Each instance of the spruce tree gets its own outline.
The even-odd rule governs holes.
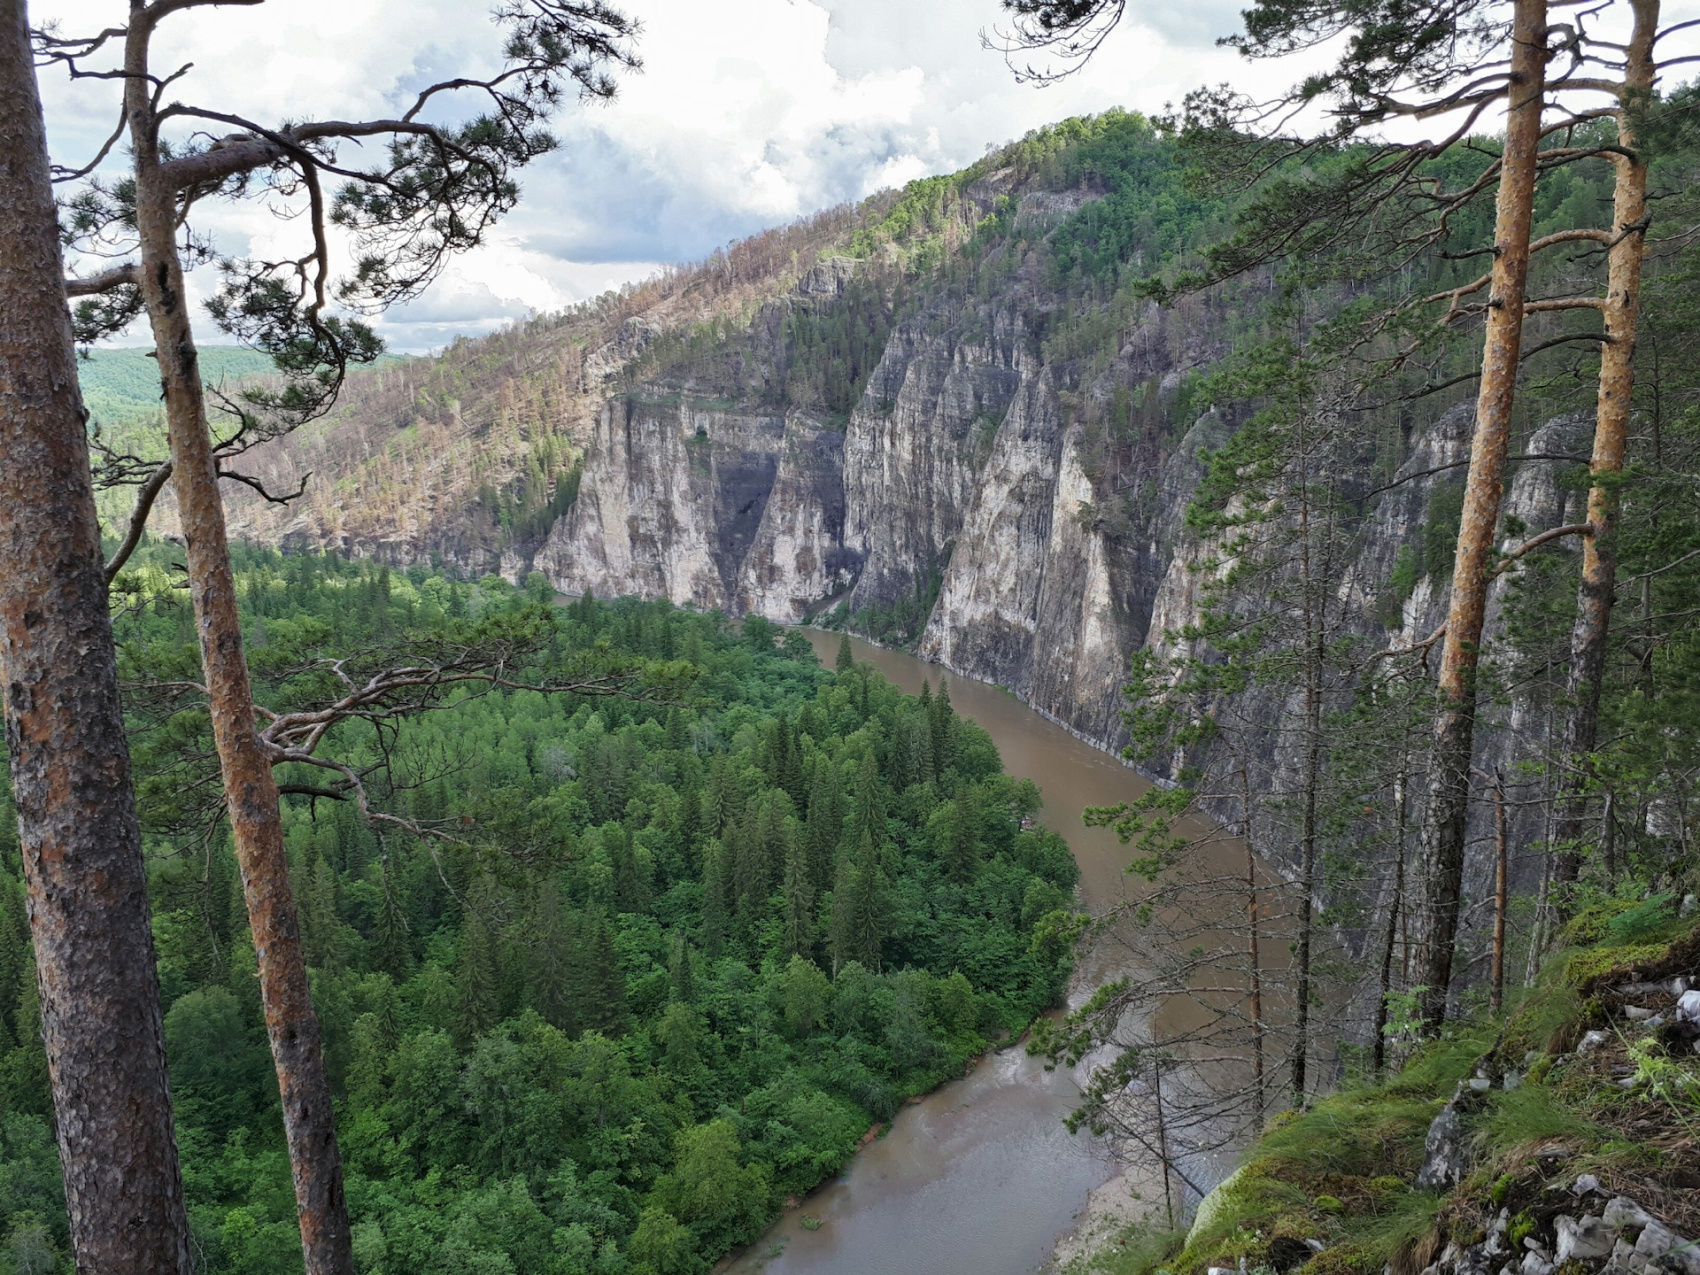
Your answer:
[[[399,884],[388,855],[383,860],[380,880],[382,896],[375,928],[376,960],[377,968],[399,982],[406,979],[412,968],[412,956],[407,919],[399,897]]]
[[[976,825],[976,813],[971,804],[960,800],[947,800],[938,807],[929,820],[928,829],[935,855],[950,877],[960,882],[970,880],[977,866],[979,855],[979,839]]]
[[[673,1002],[689,1005],[696,996],[694,960],[686,934],[681,930],[676,930],[672,938],[669,971],[670,998]]]
[[[953,767],[955,760],[954,712],[951,704],[947,682],[941,676],[936,694],[932,699],[929,709],[932,761],[936,772],[941,779]]]
[[[783,890],[785,903],[784,924],[784,950],[787,955],[810,956],[812,947],[813,923],[813,887],[805,850],[800,843],[793,843],[788,849],[785,859]]]
[[[823,757],[817,762],[813,787],[810,796],[806,829],[806,840],[811,881],[816,894],[831,887],[844,825],[843,801],[837,766],[828,758]]]
[[[736,916],[740,927],[747,937],[768,894],[770,868],[767,856],[767,845],[759,831],[760,814],[754,806],[747,808],[732,838],[732,866]]]
[[[562,892],[556,883],[547,881],[539,886],[536,899],[535,948],[530,965],[530,1001],[546,1021],[570,1035],[576,1027],[571,970],[575,956],[575,940]]]
[[[464,1050],[497,1023],[499,1017],[499,994],[497,960],[495,941],[485,921],[475,908],[469,908],[463,920],[457,942],[455,974],[454,1035],[458,1046]]]
[[[584,1023],[586,1027],[611,1034],[620,1030],[625,1021],[625,985],[611,926],[606,917],[598,915],[590,921],[585,948],[586,991]]]
[[[709,842],[705,853],[704,886],[701,920],[702,944],[710,961],[718,960],[727,938],[734,886],[731,854],[724,839],[717,837]]]

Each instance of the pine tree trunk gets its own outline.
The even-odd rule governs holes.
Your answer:
[[[1615,541],[1618,501],[1613,479],[1622,471],[1632,403],[1639,297],[1647,217],[1647,166],[1637,147],[1632,111],[1650,94],[1656,72],[1654,45],[1660,13],[1660,0],[1630,0],[1635,22],[1626,54],[1624,89],[1617,120],[1617,143],[1621,151],[1611,156],[1616,171],[1611,232],[1619,237],[1609,250],[1607,295],[1603,315],[1606,340],[1602,348],[1588,510],[1592,534],[1584,538],[1582,568],[1566,689],[1567,708],[1561,750],[1565,787],[1553,836],[1561,850],[1555,873],[1559,910],[1565,910],[1567,888],[1577,880],[1581,865],[1580,843],[1587,818],[1588,759],[1596,745],[1601,688],[1616,582],[1617,556]]]
[[[1421,1010],[1425,1031],[1436,1032],[1445,1015],[1460,908],[1479,661],[1519,361],[1545,75],[1546,0],[1516,0],[1505,141],[1498,190],[1490,307],[1487,313],[1483,365],[1440,670],[1427,811],[1413,875],[1411,910],[1415,984],[1422,987]]]
[[[152,327],[165,401],[173,475],[213,729],[257,959],[260,990],[280,1091],[307,1275],[349,1275],[353,1271],[350,1232],[331,1098],[287,868],[277,785],[257,730],[218,481],[175,234],[176,194],[163,179],[147,64],[150,24],[133,0],[126,56],[126,114],[134,157],[143,295]]]
[[[0,678],[48,1065],[72,1245],[83,1275],[189,1275],[189,1239],[171,1110],[141,838],[135,810],[103,566],[46,144],[24,0],[0,0],[0,548]]]

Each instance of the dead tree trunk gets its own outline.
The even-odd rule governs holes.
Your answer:
[[[1508,861],[1508,843],[1509,839],[1508,816],[1505,802],[1503,769],[1495,772],[1493,784],[1495,831],[1495,906],[1491,966],[1491,1014],[1498,1015],[1503,1008],[1506,928],[1509,902]]]
[[[1322,759],[1322,666],[1325,656],[1324,605],[1313,580],[1311,505],[1308,481],[1309,458],[1305,451],[1304,430],[1300,429],[1300,493],[1302,617],[1304,625],[1304,709],[1305,755],[1303,770],[1300,885],[1302,893],[1295,958],[1297,968],[1295,1042],[1291,1068],[1291,1089],[1294,1108],[1302,1109],[1306,1103],[1310,1011],[1313,994],[1312,959],[1318,839],[1318,801]]]
[[[1633,387],[1640,284],[1648,220],[1646,160],[1639,152],[1632,112],[1651,95],[1657,68],[1654,56],[1661,0],[1630,0],[1635,22],[1625,54],[1624,86],[1617,114],[1614,200],[1606,296],[1603,308],[1605,342],[1602,347],[1588,509],[1592,533],[1585,539],[1566,690],[1567,706],[1561,749],[1564,787],[1553,835],[1561,853],[1556,867],[1557,906],[1564,911],[1569,887],[1578,879],[1581,865],[1580,843],[1587,818],[1588,758],[1596,746],[1601,689],[1617,573],[1616,528],[1618,501],[1614,480],[1622,470],[1627,443]]]
[[[1244,851],[1248,929],[1248,971],[1253,1057],[1253,1078],[1257,1127],[1261,1128],[1267,1105],[1265,1068],[1266,1028],[1264,1015],[1261,952],[1260,904],[1256,857],[1252,835],[1251,798],[1248,767],[1242,755],[1239,766],[1243,806],[1242,832]]]
[[[1422,987],[1421,1012],[1426,1032],[1436,1032],[1445,1015],[1460,908],[1479,659],[1508,448],[1520,349],[1545,78],[1546,0],[1515,0],[1506,134],[1499,177],[1490,305],[1487,312],[1483,364],[1440,671],[1427,812],[1413,875],[1411,909],[1416,984]]]
[[[0,0],[0,458],[0,676],[47,1055],[76,1269],[88,1275],[189,1275],[188,1230],[173,1127],[141,839],[134,803],[93,492],[46,144],[24,0]]]
[[[1395,873],[1392,885],[1380,963],[1377,1004],[1371,1045],[1373,1074],[1379,1079],[1385,1074],[1389,1008],[1396,943],[1404,913],[1403,901],[1406,874],[1405,855],[1407,832],[1409,775],[1402,755],[1400,769],[1395,781],[1394,796],[1396,811]]]
[[[331,1099],[287,868],[277,788],[268,754],[258,735],[216,469],[175,232],[178,195],[161,171],[155,108],[147,66],[153,15],[133,0],[126,47],[126,113],[135,162],[137,230],[141,254],[140,276],[164,390],[173,475],[214,735],[256,953],[261,997],[279,1084],[307,1275],[346,1275],[353,1270],[351,1240]]]

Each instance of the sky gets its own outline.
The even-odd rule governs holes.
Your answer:
[[[1078,75],[1046,88],[1018,83],[1002,55],[981,42],[1001,19],[997,0],[626,0],[621,8],[641,21],[642,72],[623,76],[613,103],[567,103],[552,126],[563,144],[525,171],[523,200],[485,245],[455,262],[422,298],[382,317],[377,325],[393,350],[421,352],[592,296],[668,264],[691,261],[738,237],[929,174],[958,170],[994,146],[1054,120],[1117,106],[1154,113],[1199,84],[1229,81],[1250,92],[1273,92],[1297,77],[1293,65],[1248,63],[1215,41],[1237,29],[1240,0],[1133,0],[1122,26]],[[386,115],[422,84],[495,64],[499,43],[482,0],[271,0],[255,7],[197,9],[174,16],[156,37],[155,69],[192,64],[170,97],[263,120]],[[47,73],[41,83],[51,142],[58,162],[86,163],[116,123],[116,85]],[[252,201],[215,209],[198,219],[226,254],[300,252],[298,223]],[[123,21],[127,0],[31,0],[32,20],[58,20],[66,35]],[[204,271],[190,284],[204,295],[213,279]]]

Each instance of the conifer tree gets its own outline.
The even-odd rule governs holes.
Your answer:
[[[375,929],[377,967],[399,981],[406,978],[412,967],[412,954],[408,937],[408,924],[398,896],[398,885],[387,854],[383,861],[381,877],[382,898]]]
[[[747,807],[736,832],[732,834],[733,878],[736,918],[746,935],[753,926],[759,912],[767,897],[770,869],[767,857],[767,845],[759,830],[760,813],[755,806]]]
[[[839,675],[843,675],[851,671],[854,667],[854,656],[849,635],[844,633],[841,637],[835,660],[835,670]]]
[[[475,907],[469,907],[461,926],[455,964],[455,989],[454,1034],[458,1045],[464,1049],[495,1025],[500,1016],[496,944],[487,924]],[[480,892],[484,902],[488,899],[487,892]]]
[[[623,912],[640,912],[645,905],[646,901],[631,831],[625,825],[611,825],[604,831],[604,843],[613,862],[616,910]]]
[[[718,960],[726,941],[734,886],[730,852],[724,839],[717,837],[709,842],[705,852],[704,889],[701,917],[702,941],[704,949],[710,961]]]
[[[680,929],[673,934],[669,967],[670,990],[671,1000],[681,1004],[690,1004],[696,997],[694,960],[687,937]]]
[[[1598,303],[1603,323],[1587,518],[1590,533],[1584,537],[1576,616],[1571,637],[1561,763],[1567,770],[1551,838],[1561,851],[1556,873],[1563,905],[1569,905],[1568,890],[1580,874],[1579,844],[1587,821],[1590,756],[1596,748],[1611,615],[1617,589],[1619,482],[1628,448],[1635,381],[1635,356],[1640,315],[1641,277],[1651,219],[1648,200],[1648,154],[1639,134],[1638,119],[1651,106],[1658,70],[1660,0],[1628,0],[1634,21],[1626,44],[1608,50],[1621,56],[1612,114],[1616,144],[1607,155],[1614,168],[1614,196],[1610,224],[1595,234],[1608,255],[1605,295]]]
[[[625,1021],[625,984],[611,927],[606,917],[598,915],[590,922],[584,952],[584,1005],[583,1020],[586,1026],[607,1033],[616,1032]]]
[[[813,929],[813,886],[804,848],[794,840],[787,848],[782,886],[784,897],[784,950],[787,955],[808,957],[811,953]]]
[[[79,1269],[111,1275],[188,1275],[189,1237],[168,1086],[159,986],[97,517],[65,289],[57,214],[25,0],[0,0],[0,697],[39,979],[19,976],[21,961],[0,973],[39,1004],[39,1022],[13,1021],[18,1048],[40,1055],[49,1075],[71,1238]]]
[[[938,807],[929,820],[928,828],[935,854],[954,880],[963,881],[969,879],[977,867],[979,850],[977,833],[972,812],[957,800],[947,800]]]
[[[531,1000],[545,1021],[570,1034],[575,1026],[571,965],[575,956],[575,939],[561,890],[553,882],[545,882],[538,887],[536,907],[535,949],[531,963]]]
[[[955,763],[954,737],[954,714],[949,695],[948,684],[942,676],[939,681],[937,694],[933,697],[929,707],[929,722],[931,734],[931,751],[934,768],[939,776],[945,775]]]
[[[822,758],[816,765],[808,809],[806,836],[811,883],[817,895],[831,886],[844,826],[842,792],[837,768],[829,758]]]
[[[876,760],[871,752],[865,755],[859,766],[849,836],[852,846],[869,845],[876,851],[883,846],[886,835],[886,812],[885,797]]]

